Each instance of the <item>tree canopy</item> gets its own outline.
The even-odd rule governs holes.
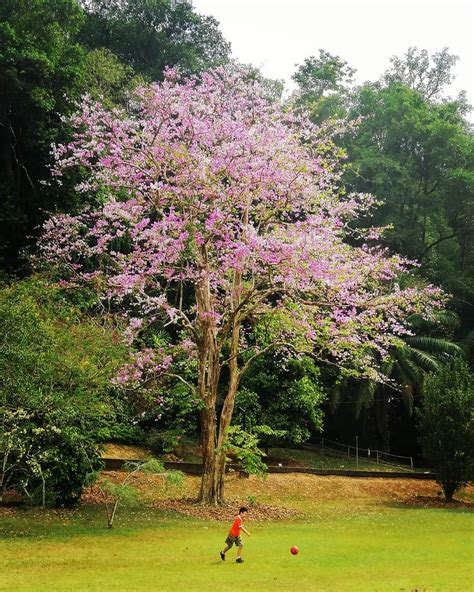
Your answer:
[[[350,225],[373,201],[367,194],[346,194],[340,186],[340,155],[330,136],[311,124],[308,119],[288,113],[279,102],[268,99],[264,88],[244,69],[228,67],[183,80],[174,69],[167,71],[164,83],[137,89],[134,111],[108,110],[88,99],[69,123],[74,130],[73,141],[55,148],[55,177],[80,166],[87,174],[76,190],[100,195],[99,206],[76,216],[57,216],[46,223],[41,242],[43,258],[61,269],[67,280],[92,282],[114,306],[124,307],[138,331],[147,323],[163,322],[181,333],[176,348],[187,347],[197,358],[197,376],[194,386],[202,403],[202,445],[205,465],[200,499],[207,502],[223,499],[224,446],[239,383],[253,359],[276,347],[331,360],[354,373],[380,378],[376,362],[405,331],[404,320],[412,312],[424,313],[439,304],[440,293],[429,285],[423,289],[401,286],[397,279],[408,267],[400,256],[388,256],[371,242],[379,235],[377,229],[355,229],[353,237],[361,246],[349,245]],[[148,374],[166,375],[173,366],[172,352],[146,348],[119,378],[120,382],[148,380]],[[227,393],[216,425],[217,396],[224,368],[228,374]]]

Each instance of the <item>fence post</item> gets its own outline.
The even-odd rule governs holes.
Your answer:
[[[356,436],[356,463],[357,471],[359,468],[359,458],[358,441],[358,436]]]
[[[324,447],[324,437],[322,437],[321,440],[321,448],[323,451]]]
[[[379,452],[377,449],[376,454],[377,459],[376,461],[378,465],[379,462]]]
[[[349,459],[350,457],[350,446],[348,446],[347,449],[347,455]]]
[[[410,460],[411,470],[413,470],[413,457],[410,457]]]

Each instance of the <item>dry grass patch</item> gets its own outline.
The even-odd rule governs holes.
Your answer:
[[[238,509],[243,502],[240,499],[228,500],[223,504],[218,506],[204,506],[196,503],[195,498],[188,499],[162,500],[153,503],[152,507],[164,510],[170,510],[185,515],[211,520],[227,522],[231,522],[235,516]],[[296,509],[280,506],[274,506],[257,502],[247,503],[252,522],[257,522],[277,520],[290,520],[303,514]]]
[[[102,450],[101,457],[106,458],[124,460],[143,460],[153,456],[150,450],[141,446],[136,446],[127,444],[105,443]]]
[[[252,506],[252,520],[276,520],[296,518],[310,512],[324,512],[326,508],[339,507],[350,513],[357,510],[376,511],[384,507],[399,504],[410,506],[440,507],[446,505],[440,494],[440,488],[435,482],[409,479],[359,478],[297,474],[272,474],[263,479],[252,476],[244,479],[235,474],[227,474],[225,488],[227,500],[222,506],[205,508],[195,503],[199,491],[200,477],[186,476],[183,487],[179,490],[167,486],[163,476],[136,473],[129,483],[140,491],[143,502],[150,507],[174,511],[181,514],[214,520],[230,520],[240,505]],[[103,504],[103,496],[96,485],[85,490],[81,500],[83,504]],[[474,507],[474,486],[469,486],[459,493],[457,505],[466,508]],[[113,482],[120,482],[125,475],[119,471],[108,471],[103,473],[103,477]],[[447,506],[456,508],[456,503]]]

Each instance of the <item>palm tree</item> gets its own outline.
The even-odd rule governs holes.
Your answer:
[[[358,381],[353,389],[354,399],[354,418],[358,419],[362,410],[370,408],[375,405],[375,416],[382,447],[388,451],[390,438],[389,423],[389,407],[391,400],[402,398],[409,414],[413,412],[415,394],[422,396],[424,392],[424,382],[427,375],[439,369],[440,365],[455,356],[466,358],[470,346],[474,351],[474,332],[460,344],[453,341],[449,337],[460,327],[459,317],[451,311],[439,312],[433,321],[428,321],[415,314],[410,320],[413,332],[418,334],[404,337],[403,344],[391,349],[389,360],[381,364],[380,368],[387,381],[383,383],[368,380]],[[348,384],[341,384],[333,393],[331,404],[333,411],[337,408],[341,390]]]

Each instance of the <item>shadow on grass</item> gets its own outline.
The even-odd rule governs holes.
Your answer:
[[[137,509],[123,509],[122,513],[118,515],[112,529],[107,528],[105,508],[98,505],[89,505],[71,509],[46,509],[27,507],[0,507],[0,540],[28,538],[33,539],[65,539],[86,536],[127,536],[150,528],[165,527],[178,523],[188,521],[188,517],[183,517],[173,512],[145,507]]]
[[[445,501],[444,498],[431,496],[413,495],[402,501],[392,502],[385,502],[384,506],[388,508],[420,510],[432,509],[447,510],[459,513],[474,513],[474,502],[465,500],[454,500],[450,502]]]

